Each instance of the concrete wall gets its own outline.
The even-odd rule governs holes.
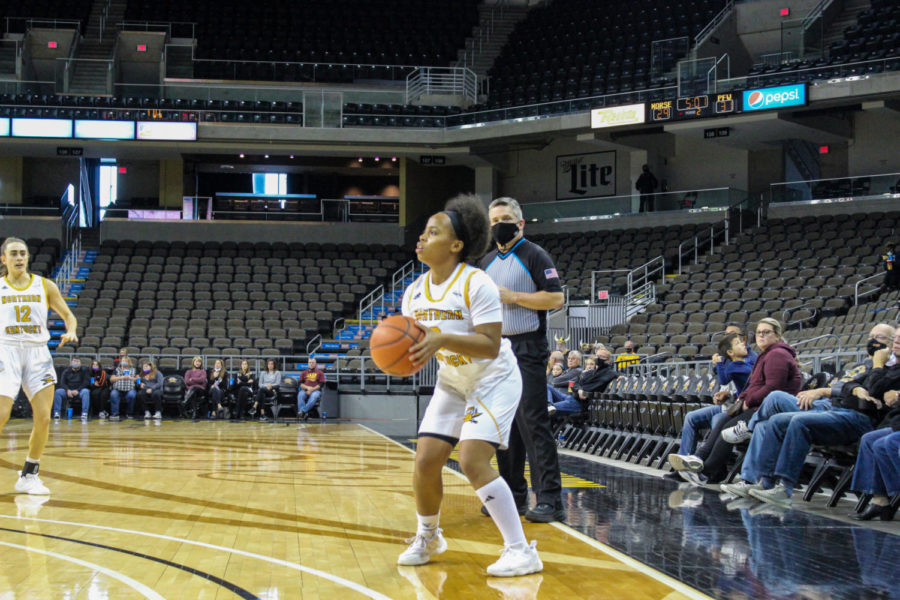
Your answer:
[[[61,219],[57,217],[22,217],[8,216],[0,218],[0,238],[4,238],[10,236],[18,237],[26,240],[30,238],[57,239],[61,239],[62,229]]]
[[[158,186],[160,206],[178,208],[182,206],[182,199],[184,195],[193,195],[191,194],[185,194],[184,185],[184,162],[178,158],[174,160],[161,160],[159,163],[159,177]]]
[[[400,394],[340,394],[340,415],[342,419],[357,420],[386,435],[415,437],[418,429],[419,416],[427,405],[429,397],[425,396],[418,398],[414,395]]]
[[[78,187],[80,179],[80,164],[78,158],[25,158],[23,166],[23,197],[28,198],[33,196],[46,197],[60,197],[70,183]]]
[[[718,59],[725,54],[729,55],[728,63],[730,67],[730,77],[746,74],[754,62],[741,39],[737,34],[738,19],[736,10],[719,26],[710,38],[697,49],[697,58],[704,58],[712,57]],[[718,78],[724,78],[728,76],[728,71],[724,71],[725,63],[721,63]]]
[[[158,241],[226,241],[311,242],[324,243],[403,244],[403,229],[396,224],[378,223],[277,223],[253,221],[232,222],[226,221],[131,221],[123,219],[107,219],[101,223],[101,238]]]
[[[448,199],[460,193],[473,193],[475,189],[475,173],[471,168],[460,166],[440,166],[436,167],[422,166],[412,160],[404,159],[401,164],[400,187],[401,191],[400,212],[400,223],[407,226],[415,224],[423,218],[440,210]]]
[[[854,137],[847,150],[847,175],[853,176],[880,173],[900,173],[900,154],[897,150],[900,137],[900,118],[886,118],[885,111],[890,109],[866,111],[854,113]]]
[[[756,0],[751,2],[741,2],[736,5],[737,25],[736,30],[745,48],[754,62],[763,54],[782,51],[782,22],[801,20],[818,4],[818,0]],[[787,17],[781,17],[779,12],[781,8],[789,8],[791,14]]]
[[[23,197],[23,158],[20,156],[2,156],[0,159],[0,203],[5,204],[21,204]]]
[[[676,140],[676,151],[674,156],[664,159],[664,169],[656,174],[657,178],[667,180],[669,190],[684,190],[720,187],[730,187],[746,191],[748,184],[748,151],[731,147],[698,137],[678,136]]]
[[[117,166],[126,168],[126,173],[118,174],[117,193],[119,199],[128,200],[135,198],[156,198],[160,196],[160,163],[166,161],[119,160]]]

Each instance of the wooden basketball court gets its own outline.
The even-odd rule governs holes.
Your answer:
[[[590,598],[667,600],[707,597],[560,524],[524,524],[528,539],[536,539],[546,569],[541,574],[504,580],[485,576],[485,567],[498,558],[502,540],[489,519],[480,515],[478,499],[459,473],[446,469],[442,528],[451,548],[427,567],[397,567],[396,559],[416,526],[411,481],[414,455],[409,449],[362,426],[336,423],[300,425],[212,422],[68,422],[52,423],[50,440],[42,462],[42,478],[53,494],[47,499],[14,494],[15,473],[25,455],[31,422],[13,419],[3,432],[0,464],[4,469],[0,504],[0,599],[259,598],[269,600],[299,598]]]

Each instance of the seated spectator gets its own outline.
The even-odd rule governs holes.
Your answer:
[[[879,324],[874,326],[870,332],[867,344],[868,359],[845,372],[844,376],[829,387],[812,390],[813,399],[839,397],[844,391],[844,386],[856,382],[864,381],[867,372],[873,368],[873,359],[876,352],[882,349],[887,349],[895,332],[894,328],[887,324]],[[755,425],[760,418],[767,418],[775,413],[770,411],[759,411],[747,422],[739,421],[734,427],[723,429],[721,434],[724,440],[732,444],[742,443],[750,438]]]
[[[233,384],[231,390],[236,397],[237,401],[236,409],[232,417],[240,420],[246,416],[246,411],[250,400],[253,396],[255,390],[256,380],[256,375],[251,371],[250,366],[247,360],[242,360],[239,371],[235,375]]]
[[[724,386],[734,385],[738,396],[745,388],[756,359],[756,354],[751,352],[745,341],[739,333],[730,333],[719,342],[718,353],[713,356],[719,383]],[[730,391],[724,389],[713,395],[713,405],[691,411],[685,415],[680,446],[678,452],[669,456],[669,463],[674,466],[682,462],[682,457],[691,456],[696,450],[698,432],[705,429],[716,429],[719,424],[729,417],[728,411],[734,407],[735,403],[729,403],[732,397]],[[679,477],[677,468],[670,476]]]
[[[553,378],[559,377],[564,371],[562,363],[555,363],[552,367],[548,381]]]
[[[308,368],[299,376],[299,389],[297,399],[298,417],[305,420],[308,420],[308,413],[314,409],[318,404],[324,388],[325,382],[325,375],[323,371],[317,368],[317,363],[316,359],[311,357],[308,362]]]
[[[572,390],[572,395],[566,395],[551,404],[548,410],[551,415],[556,414],[562,416],[582,413],[589,400],[587,394],[604,391],[611,382],[619,377],[618,373],[612,368],[610,351],[603,349],[597,358],[589,357],[585,359],[585,368],[575,380]],[[560,393],[554,389],[555,394]]]
[[[640,356],[635,353],[635,345],[630,339],[624,343],[624,353],[619,355],[616,359],[616,369],[620,371],[631,365],[637,365],[640,361]]]
[[[890,349],[881,349],[874,353],[872,370],[843,385],[839,395],[830,396],[830,388],[803,391],[796,396],[774,391],[766,398],[757,414],[753,435],[741,471],[741,482],[722,486],[724,491],[737,495],[746,496],[785,507],[791,507],[793,490],[797,483],[811,444],[828,445],[852,444],[874,428],[884,414],[881,401],[888,390],[900,388],[900,365],[885,366],[891,356]],[[900,353],[900,334],[893,339],[896,349]]]
[[[203,367],[203,359],[199,356],[195,356],[192,361],[192,368],[187,370],[184,377],[186,391],[184,403],[195,420],[207,410],[207,385],[208,379],[206,370]]]
[[[214,363],[212,370],[208,374],[208,393],[211,407],[214,407],[214,411],[211,416],[214,418],[230,419],[230,409],[224,404],[227,404],[227,399],[229,376],[221,359],[217,359]]]
[[[131,415],[133,410],[136,396],[135,388],[137,375],[134,371],[131,359],[127,356],[120,356],[119,364],[114,373],[110,378],[112,385],[112,389],[110,398],[111,410],[110,421],[118,421],[120,418],[120,404],[121,396],[124,392],[126,403],[126,415]]]
[[[82,369],[80,357],[73,357],[70,362],[70,366],[64,370],[56,387],[53,404],[53,419],[59,419],[64,399],[66,406],[75,398],[80,398],[81,404],[81,419],[84,423],[89,419],[90,405],[90,374],[87,369]]]
[[[164,378],[152,361],[148,359],[143,362],[141,376],[136,386],[137,396],[136,416],[143,410],[145,420],[151,419],[151,413],[147,407],[152,402],[154,409],[153,419],[162,420],[162,406],[163,404],[162,393]]]
[[[886,420],[888,426],[866,433],[861,439],[851,489],[858,492],[872,496],[870,503],[862,512],[852,514],[851,517],[857,520],[871,520],[877,517],[884,521],[892,520],[897,510],[897,506],[891,506],[891,498],[900,495],[900,398],[896,388],[885,393],[884,398],[885,404],[891,408]]]
[[[249,412],[251,416],[255,415],[259,410],[260,414],[260,420],[267,420],[264,412],[265,404],[270,404],[275,401],[277,394],[277,387],[282,383],[282,373],[276,369],[275,360],[269,357],[266,361],[266,370],[260,374],[258,390],[256,394],[252,408]]]
[[[695,455],[681,457],[677,455],[672,464],[685,480],[698,486],[708,482],[718,483],[725,477],[728,460],[731,455],[733,446],[720,437],[721,430],[735,425],[740,421],[749,421],[767,395],[774,391],[782,391],[796,395],[800,390],[802,382],[796,359],[796,351],[782,339],[783,328],[780,322],[772,318],[764,318],[757,324],[756,333],[757,345],[761,352],[752,371],[747,385],[737,399],[740,404],[735,410],[737,414],[719,422]]]
[[[114,369],[118,367],[122,359],[128,357],[128,349],[125,347],[120,348],[118,356],[113,359]]]
[[[555,365],[559,365],[561,370],[565,370],[563,366],[565,361],[565,358],[562,352],[558,351],[553,351],[550,355],[547,365],[546,369],[547,373],[547,378],[548,384],[553,376],[552,371]]]
[[[564,392],[570,392],[575,380],[582,371],[581,365],[582,359],[580,352],[574,350],[569,352],[567,359],[568,368],[559,376],[551,379],[548,385],[548,402],[551,402],[550,391],[551,388],[556,388]]]
[[[110,396],[110,382],[109,377],[106,371],[98,360],[94,360],[91,365],[90,378],[90,399],[91,405],[96,407],[100,411],[98,416],[102,419],[106,419],[109,415],[107,408]]]

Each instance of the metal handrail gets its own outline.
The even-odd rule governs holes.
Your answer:
[[[860,298],[868,296],[874,294],[879,290],[874,290],[861,295],[859,291],[860,285],[865,282],[872,280],[879,277],[884,277],[886,273],[882,272],[870,276],[860,280],[856,282],[855,286],[854,295],[854,306],[858,306]]]
[[[317,334],[307,342],[306,349],[307,354],[311,354],[321,346],[322,342],[322,334]],[[319,344],[314,346],[317,342]]]
[[[785,326],[785,328],[789,327],[790,325],[799,324],[802,331],[803,327],[803,323],[807,321],[815,320],[818,311],[816,307],[807,303],[797,307],[786,309],[781,312],[781,319]],[[788,321],[790,314],[799,310],[809,310],[813,313],[808,317],[799,319],[795,321]]]
[[[379,285],[359,301],[358,321],[361,323],[366,322],[370,323],[375,321],[375,319],[363,319],[363,315],[366,310],[374,310],[375,305],[380,305],[383,313],[384,307],[384,284],[379,284]]]
[[[791,343],[791,346],[795,348],[807,344],[817,341],[821,339],[833,338],[837,341],[836,345],[838,353],[842,352],[843,348],[841,341],[839,336],[834,334],[825,334],[797,342]]]
[[[734,0],[729,0],[723,9],[695,36],[694,41],[695,49],[700,46],[729,15],[734,9]]]
[[[75,25],[75,29],[79,30],[82,24],[82,20],[70,19],[55,19],[36,17],[28,17],[8,16],[5,17],[6,25],[6,34],[10,34],[10,25],[11,21],[25,21],[27,28],[31,28],[38,24],[43,25],[48,24],[52,26],[51,29],[58,29],[57,25]]]

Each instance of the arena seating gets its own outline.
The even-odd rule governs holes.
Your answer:
[[[7,0],[0,8],[0,14],[4,21],[4,27],[8,27],[8,33],[26,33],[28,19],[58,19],[80,21],[80,31],[84,33],[92,4],[89,0]]]
[[[33,273],[47,277],[51,277],[60,258],[60,252],[61,244],[59,239],[44,239],[30,238],[26,240],[31,258],[31,262],[29,268]]]
[[[694,38],[726,4],[720,0],[694,0],[680,4],[678,10],[671,10],[671,5],[658,1],[635,4],[590,0],[570,0],[550,3],[535,8],[516,27],[490,72],[493,78],[488,108],[530,104],[646,89],[668,83],[661,75],[673,68],[679,57],[669,54],[658,78],[651,79],[651,45],[653,41],[685,36]]]
[[[737,237],[731,244],[718,248],[715,254],[701,256],[697,264],[689,266],[682,275],[668,278],[666,283],[657,286],[658,303],[649,305],[645,313],[634,316],[628,324],[613,327],[609,336],[601,336],[600,341],[620,351],[626,339],[636,342],[640,354],[670,353],[673,360],[709,356],[716,351],[714,337],[728,322],[751,323],[765,316],[774,316],[798,332],[789,335],[805,339],[813,336],[805,331],[814,327],[821,318],[846,314],[854,300],[855,282],[881,271],[879,266],[881,243],[892,235],[900,213],[861,213],[852,215],[772,219],[759,228]],[[872,292],[878,284],[863,284],[861,293]]]
[[[174,356],[203,354],[207,356],[248,357],[306,354],[306,343],[318,334],[329,335],[337,317],[354,314],[360,298],[388,277],[408,255],[395,246],[335,244],[233,243],[135,242],[125,240],[103,242],[89,277],[73,311],[84,326],[79,348],[63,352],[115,354],[124,345],[135,355],[160,357],[160,368],[169,369],[179,367]]]
[[[197,23],[197,42],[195,72],[196,78],[298,81],[350,82],[354,76],[352,65],[448,66],[478,21],[477,0],[411,0],[393,1],[335,0],[326,4],[310,3],[286,3],[275,0],[206,0],[186,3],[173,0],[158,2],[142,1],[129,3],[126,13],[127,21],[168,21]],[[406,72],[385,69],[383,73],[372,73],[373,78],[405,78]],[[205,62],[210,59],[238,62],[236,69],[224,62]],[[332,66],[315,69],[315,63]]]
[[[659,256],[665,256],[669,265],[676,261],[679,244],[706,226],[698,225],[677,225],[594,231],[577,233],[529,234],[529,238],[542,246],[552,255],[569,291],[569,297],[573,299],[588,299],[591,292],[591,271],[610,269],[634,269]],[[609,289],[616,293],[623,293],[626,283],[623,275],[618,277],[605,276],[597,279],[603,289]]]

